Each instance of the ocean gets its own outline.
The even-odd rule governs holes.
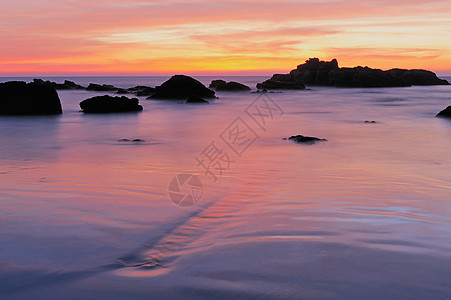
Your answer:
[[[0,299],[193,299],[206,298],[229,299],[451,299],[451,120],[434,117],[437,113],[451,104],[451,86],[415,86],[406,88],[350,88],[313,87],[303,90],[261,94],[217,92],[218,99],[204,105],[191,105],[178,102],[139,99],[144,112],[116,114],[82,114],[79,104],[83,99],[108,93],[80,90],[58,90],[63,107],[62,116],[0,117]],[[58,82],[68,79],[85,86],[89,83],[111,84],[124,89],[138,85],[156,86],[170,77],[85,77],[43,78]],[[299,144],[284,139],[297,134],[327,139],[313,144]],[[264,77],[222,77],[255,87]],[[207,86],[214,77],[195,77]],[[33,78],[0,78],[0,82],[11,80],[29,81]]]

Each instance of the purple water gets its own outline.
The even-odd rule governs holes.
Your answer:
[[[51,117],[0,117],[0,299],[7,299],[171,299],[228,298],[311,299],[451,299],[451,171],[451,121],[433,117],[451,103],[451,86],[426,86],[405,88],[341,89],[322,87],[266,95],[218,92],[219,99],[207,106],[139,99],[145,110],[141,113],[101,115],[82,115],[78,102],[101,93],[85,91],[59,91],[65,114]],[[203,186],[202,198],[194,207],[180,208],[172,203],[168,195],[169,182],[178,174],[198,174]],[[238,156],[221,138],[238,116],[255,132],[256,140]],[[156,86],[168,77],[77,77],[71,78],[48,78],[58,82],[69,79],[81,84],[104,83],[126,88],[138,85]],[[230,158],[229,164],[223,163],[222,175],[216,171],[216,181],[199,166],[197,159],[212,142]],[[245,112],[258,99],[276,103],[280,109],[261,128]],[[329,140],[311,145],[302,145],[281,139],[296,134],[315,136]],[[228,77],[254,87],[263,77]],[[119,139],[139,139],[145,142],[123,142]],[[205,84],[216,78],[198,77]]]

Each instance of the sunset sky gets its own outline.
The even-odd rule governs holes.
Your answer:
[[[367,1],[357,0],[237,1],[169,0],[165,1],[85,0],[0,0],[0,75],[32,75],[133,74],[137,75],[185,73],[196,74],[270,74],[276,72],[287,72],[310,57],[318,57],[323,60],[337,58],[340,66],[366,65],[384,69],[395,67],[432,69],[442,74],[451,74],[451,6],[449,0],[441,1],[397,0]]]

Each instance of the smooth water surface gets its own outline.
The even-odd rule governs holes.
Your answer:
[[[80,112],[79,102],[98,93],[85,91],[59,91],[65,113],[60,116],[28,117],[0,117],[0,299],[79,299],[208,298],[345,299],[451,299],[451,121],[433,117],[451,103],[451,85],[402,88],[349,89],[314,87],[307,90],[264,94],[218,92],[219,99],[208,105],[187,105],[176,102],[139,99],[145,110],[140,113],[85,115]],[[198,204],[189,208],[179,208],[168,197],[169,182],[176,174],[197,174],[203,183],[203,195]],[[223,139],[239,116],[253,131],[255,141],[238,156]],[[127,88],[136,85],[159,85],[166,77],[108,77],[104,78],[68,78],[80,84],[105,83]],[[212,145],[223,151],[222,174],[215,168],[216,182],[197,162]],[[279,106],[261,127],[246,114],[246,108],[261,99]],[[298,134],[315,136],[329,140],[311,145],[302,145],[281,139]],[[232,79],[253,86],[264,77],[237,77]],[[140,139],[144,142],[124,142],[120,139]],[[205,84],[216,78],[198,77]],[[61,83],[64,78],[51,78]]]

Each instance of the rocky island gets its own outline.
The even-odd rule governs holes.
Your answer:
[[[340,68],[336,59],[329,61],[321,61],[317,58],[311,58],[303,64],[299,65],[288,74],[275,74],[269,79],[261,83],[256,84],[258,89],[302,89],[304,85],[311,86],[317,85],[322,86],[349,87],[408,87],[414,85],[449,85],[448,81],[438,78],[435,73],[425,70],[390,69],[386,71],[359,66],[352,68],[344,67]]]

